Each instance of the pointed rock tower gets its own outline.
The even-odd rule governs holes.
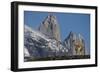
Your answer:
[[[47,36],[51,39],[56,39],[54,40],[60,41],[61,40],[60,37],[60,31],[59,26],[57,22],[56,16],[55,16],[52,14],[50,14],[50,16],[49,14],[41,24],[38,29],[38,30]]]
[[[85,55],[85,43],[83,38],[80,34],[76,35],[75,33],[71,32],[70,32],[69,36],[65,39],[63,43],[69,50],[69,54],[70,56],[73,55]]]

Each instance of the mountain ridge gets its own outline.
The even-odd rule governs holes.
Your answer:
[[[56,58],[64,56],[64,57],[73,56],[84,56],[85,54],[85,40],[84,42],[83,35],[82,37],[79,33],[78,35],[75,33],[71,31],[67,37],[66,37],[64,41],[61,41],[60,33],[60,29],[58,24],[56,16],[55,16],[51,14],[50,15],[46,17],[46,18],[40,25],[37,30],[35,30],[26,25],[24,27],[24,49],[25,47],[24,56],[26,62],[27,60],[32,58],[33,59],[45,58],[49,57],[50,58]]]

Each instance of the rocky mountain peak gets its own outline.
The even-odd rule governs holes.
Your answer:
[[[59,25],[57,21],[56,16],[55,16],[52,14],[50,14],[50,16],[49,14],[41,24],[38,29],[38,30],[47,36],[49,36],[50,39],[57,39],[55,40],[60,41],[60,32]]]
[[[72,55],[84,55],[85,53],[85,42],[81,34],[77,34],[72,32],[70,32],[68,36],[64,41],[64,45],[68,48],[69,48],[69,54]]]

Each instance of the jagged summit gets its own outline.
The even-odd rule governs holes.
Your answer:
[[[46,19],[53,20],[51,19],[56,19],[56,16],[51,13],[46,17],[45,21]]]
[[[54,14],[49,14],[51,15],[48,15],[45,19],[40,25],[38,29],[38,30],[47,36],[49,36],[49,38],[56,39],[58,41],[62,40],[60,38],[60,32],[59,25],[57,21],[56,16],[52,15]]]
[[[65,46],[69,49],[69,55],[85,55],[85,43],[83,38],[81,34],[77,34],[73,32],[70,32],[67,38],[65,38],[64,42],[63,42]]]

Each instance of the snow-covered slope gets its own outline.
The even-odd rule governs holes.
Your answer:
[[[24,29],[25,27],[24,32],[24,45],[25,49],[24,54],[25,59],[26,57],[33,58],[41,58],[45,57],[60,56],[67,55],[68,49],[65,48],[62,44],[62,43],[54,39],[51,39],[46,36],[40,32],[32,29],[26,25],[25,25]]]

